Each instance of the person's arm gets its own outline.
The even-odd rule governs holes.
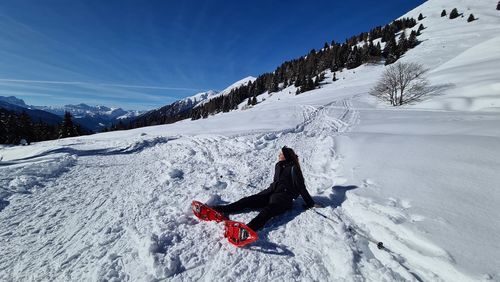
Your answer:
[[[308,191],[303,180],[299,176],[295,174],[295,168],[293,165],[292,169],[292,173],[294,184],[297,187],[300,194],[304,200],[306,204],[306,207],[309,208],[313,207],[315,204],[314,200],[313,200]]]
[[[277,177],[278,174],[279,176],[279,172],[277,171],[279,168],[279,162],[275,164],[275,170],[274,174],[273,181],[269,186],[269,187],[262,191],[257,194],[259,195],[272,193],[274,189],[275,182]]]

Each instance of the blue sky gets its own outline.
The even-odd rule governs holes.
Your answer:
[[[101,0],[18,0],[0,2],[0,96],[14,96],[24,99],[27,104],[40,105],[58,105],[82,103],[122,107],[126,109],[148,109],[168,104],[178,99],[209,89],[220,90],[242,78],[272,71],[282,62],[305,54],[313,48],[319,49],[332,39],[343,42],[347,37],[387,23],[424,2],[420,0],[364,1],[223,1]]]

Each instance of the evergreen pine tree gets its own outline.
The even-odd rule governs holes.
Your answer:
[[[305,79],[305,84],[300,87],[300,91],[297,91],[297,94],[300,93],[306,92],[311,90],[315,89],[315,82],[311,79],[313,78],[309,77]]]
[[[6,143],[4,139],[7,135],[7,129],[4,124],[5,114],[3,111],[0,111],[0,144],[2,144]]]
[[[408,47],[410,48],[414,48],[417,44],[418,46],[417,31],[416,33],[413,29],[408,39]]]
[[[308,78],[307,82],[308,90],[312,90],[315,89],[315,83],[312,78]]]
[[[423,20],[423,16],[421,12],[418,17],[419,22],[420,21]]]
[[[361,54],[357,46],[354,46],[347,59],[346,66],[348,69],[352,69],[357,67],[362,64],[361,58]]]
[[[400,55],[399,50],[394,34],[393,34],[391,38],[386,44],[384,51],[386,60],[385,64],[388,65],[393,63],[397,61],[398,60]]]
[[[4,122],[7,134],[4,138],[5,138],[3,142],[7,144],[18,144],[19,142],[18,137],[17,137],[19,129],[17,116],[15,114],[11,113],[7,113],[7,115]]]
[[[301,73],[300,72],[296,80],[295,81],[294,86],[297,87],[301,87],[299,86],[303,85],[304,81],[304,75]]]
[[[443,9],[442,14],[441,12],[441,17],[445,17],[447,15],[446,10]]]
[[[500,10],[500,1],[499,1],[496,8],[498,10]]]
[[[456,8],[454,8],[450,13],[450,14],[449,18],[452,19],[454,19],[458,17],[459,15],[459,14]]]
[[[255,94],[252,99],[252,103],[250,104],[255,105],[257,104],[257,100]]]
[[[66,111],[64,117],[64,118],[59,131],[59,138],[63,138],[76,136],[76,131],[72,120],[72,116],[71,113]],[[116,128],[116,126],[112,126],[114,127],[115,130]]]
[[[321,72],[318,78],[319,78],[319,82],[323,81],[325,78],[325,73],[323,72]]]
[[[251,105],[252,104],[252,100],[249,96],[247,103],[247,105]]]
[[[419,32],[425,29],[424,25],[422,24],[420,24],[418,29],[418,33]]]
[[[475,18],[473,14],[470,14],[469,19],[468,17],[467,22],[471,22],[475,20]]]
[[[396,41],[395,36],[393,33],[392,35],[386,43],[386,44],[382,53],[383,57],[388,58],[389,55],[397,53],[397,45]]]
[[[400,37],[399,36],[398,49],[397,47],[399,55],[400,54],[404,54],[407,51],[409,47],[408,45],[408,41],[406,37],[406,35],[404,31],[402,31]]]
[[[25,139],[28,143],[29,144],[33,139],[33,127],[30,116],[24,111],[19,115],[19,138],[21,139]]]

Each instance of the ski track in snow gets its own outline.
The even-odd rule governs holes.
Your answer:
[[[281,131],[234,136],[204,135],[146,140],[118,149],[85,149],[85,143],[47,152],[36,157],[42,159],[59,158],[61,166],[44,173],[39,173],[24,182],[24,186],[44,181],[29,193],[12,193],[9,204],[0,214],[2,255],[0,259],[0,281],[60,281],[77,280],[108,281],[154,281],[158,280],[189,281],[236,280],[311,281],[447,281],[452,278],[466,281],[472,279],[455,270],[452,256],[403,226],[406,221],[423,220],[417,215],[412,215],[405,211],[411,204],[401,199],[391,199],[388,206],[380,206],[347,191],[364,188],[350,185],[340,171],[342,156],[337,154],[335,138],[359,122],[359,112],[352,108],[352,98],[333,102],[319,107],[303,106],[304,121],[294,128]],[[312,210],[302,211],[301,200],[295,202],[293,210],[271,221],[260,233],[260,240],[247,248],[236,249],[223,238],[223,224],[200,222],[193,217],[189,206],[192,200],[226,203],[257,192],[269,186],[278,151],[284,144],[293,148],[300,154],[309,190],[317,202],[327,206],[318,211],[336,222],[327,220]],[[348,231],[347,226],[353,226],[363,233],[383,241],[390,252],[378,250],[374,244]],[[21,175],[37,170],[35,161],[25,165],[19,160],[4,164],[3,169],[19,169]],[[248,222],[257,212],[251,212],[231,216],[236,220]],[[23,190],[19,179],[8,179],[9,186]],[[368,178],[364,186],[376,185]]]

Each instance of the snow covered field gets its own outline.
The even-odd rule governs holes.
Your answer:
[[[447,85],[440,94],[422,103],[392,109],[367,94],[383,70],[383,65],[367,65],[337,74],[338,81],[331,83],[331,73],[322,88],[295,96],[293,86],[273,95],[264,94],[258,97],[260,103],[251,109],[216,115],[204,120],[186,120],[173,124],[38,143],[28,147],[0,147],[0,281],[213,281],[500,281],[500,218],[498,214],[500,173],[500,60],[499,47],[500,11],[495,11],[496,1],[433,0],[410,12],[415,18],[421,11],[425,17],[422,44],[407,53],[402,60],[420,62],[430,69],[429,78],[435,85]],[[189,205],[195,199],[212,203],[227,203],[263,189],[270,183],[279,148],[284,145],[294,148],[300,157],[308,188],[315,201],[324,204],[325,208],[303,211],[299,200],[292,211],[270,222],[260,234],[261,239],[247,248],[235,249],[223,237],[223,224],[200,222],[193,217]],[[454,7],[465,13],[472,12],[479,20],[468,24],[463,17],[453,20],[438,16],[444,7],[448,12]],[[383,241],[388,251],[377,249],[376,245],[347,230],[350,226],[376,240]],[[256,213],[233,215],[236,220],[249,221]]]

